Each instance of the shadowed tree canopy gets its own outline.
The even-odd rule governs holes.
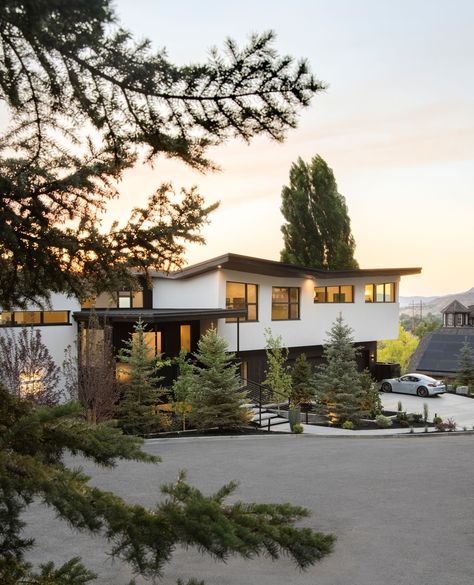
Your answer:
[[[0,5],[0,101],[5,104],[13,122],[0,141],[0,305],[7,307],[45,299],[51,290],[78,293],[114,288],[129,275],[129,269],[167,269],[180,266],[185,242],[203,242],[200,230],[214,206],[204,207],[204,201],[194,188],[175,196],[170,185],[159,186],[144,208],[135,210],[122,227],[115,223],[108,233],[98,229],[99,217],[109,199],[117,195],[116,180],[142,156],[150,160],[160,154],[178,159],[203,172],[215,168],[206,155],[207,149],[235,136],[247,141],[257,135],[266,135],[275,140],[282,140],[287,129],[295,127],[298,108],[308,105],[313,94],[323,87],[310,73],[305,62],[278,55],[273,46],[273,33],[252,36],[247,46],[240,48],[229,39],[222,53],[212,49],[208,62],[180,67],[171,63],[164,50],[154,53],[148,40],[137,44],[129,32],[119,27],[109,0],[4,0]]]
[[[284,248],[281,253],[281,260],[285,262],[324,269],[351,269],[358,268],[358,262],[354,259],[355,241],[351,232],[350,221],[344,196],[338,193],[337,185],[332,171],[318,154],[307,164],[300,158],[291,166],[288,186],[282,188],[282,203],[281,210],[286,222],[281,228],[284,239]]]

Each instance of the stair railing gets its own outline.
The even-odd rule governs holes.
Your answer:
[[[277,401],[282,402],[288,402],[289,406],[289,398],[283,394],[279,392],[271,390],[270,388],[252,380],[241,378],[241,389],[246,391],[248,398],[256,404],[258,408],[258,421],[259,427],[262,427],[262,412],[265,407],[264,405]],[[270,418],[267,423],[270,427]]]

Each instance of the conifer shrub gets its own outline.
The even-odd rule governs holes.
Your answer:
[[[387,428],[392,427],[393,423],[392,419],[381,414],[376,417],[376,423],[378,427],[383,428]]]

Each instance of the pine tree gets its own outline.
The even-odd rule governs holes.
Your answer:
[[[25,555],[35,543],[21,533],[26,521],[24,512],[33,501],[40,501],[54,509],[58,517],[77,530],[103,535],[112,546],[111,554],[129,563],[136,574],[151,578],[158,577],[177,546],[194,546],[216,559],[223,560],[234,554],[247,557],[269,554],[274,560],[283,553],[291,556],[299,567],[306,568],[332,551],[334,536],[294,526],[296,521],[309,515],[306,509],[286,504],[261,504],[229,503],[225,500],[236,490],[236,483],[229,483],[209,497],[190,486],[182,474],[175,483],[163,486],[164,499],[151,508],[125,502],[114,494],[89,485],[88,478],[80,469],[67,467],[63,457],[66,452],[81,456],[102,466],[113,467],[119,459],[155,464],[160,460],[141,451],[142,440],[134,436],[123,436],[120,430],[106,423],[91,426],[84,422],[82,408],[74,402],[51,408],[35,408],[28,402],[19,400],[0,385],[0,582],[4,585],[23,585],[27,583],[42,585],[84,585],[94,578],[76,557],[58,568],[46,561],[36,572],[25,559]]]
[[[278,55],[273,46],[273,33],[252,36],[249,44],[241,49],[229,39],[222,54],[214,49],[206,63],[178,66],[169,61],[165,50],[154,52],[149,41],[136,43],[129,32],[119,26],[111,0],[1,0],[0,5],[0,100],[6,107],[13,124],[0,139],[0,305],[5,309],[48,297],[51,291],[70,292],[79,296],[130,285],[130,267],[144,273],[150,268],[166,270],[183,264],[183,243],[203,240],[200,231],[215,205],[207,206],[194,187],[175,196],[169,184],[160,185],[144,207],[135,209],[125,225],[114,224],[108,233],[98,227],[101,212],[117,193],[115,186],[125,170],[144,158],[150,160],[162,155],[173,157],[201,171],[217,168],[207,157],[207,150],[235,136],[247,140],[262,134],[279,141],[296,124],[297,114],[323,86],[312,77],[305,62],[294,63],[290,57]]]
[[[457,380],[461,385],[465,385],[470,387],[470,390],[474,389],[474,362],[471,345],[466,339],[462,346],[459,356],[459,370]]]
[[[189,399],[191,407],[190,422],[198,428],[211,428],[216,427],[221,430],[230,430],[242,428],[249,423],[249,413],[243,406],[246,396],[245,392],[240,391],[240,384],[239,367],[235,360],[235,355],[227,351],[228,347],[226,340],[219,336],[215,329],[210,329],[201,338],[198,344],[198,352],[194,355],[202,367],[192,366],[194,379],[192,392]]]
[[[300,158],[290,167],[289,186],[283,186],[281,211],[286,221],[281,229],[284,240],[284,248],[281,253],[281,261],[323,269],[351,269],[358,268],[358,263],[354,258],[355,242],[351,232],[350,221],[345,199],[338,191],[336,182],[332,171],[321,157],[317,155],[307,164]]]
[[[302,353],[296,359],[291,371],[292,383],[292,389],[290,395],[290,401],[295,405],[309,404],[314,397],[314,386],[313,373],[311,365],[306,358],[306,354]]]
[[[292,378],[291,373],[287,364],[288,356],[288,349],[283,346],[283,341],[281,336],[274,337],[270,329],[268,328],[264,331],[266,344],[266,360],[267,364],[265,372],[265,378],[263,385],[269,387],[273,399],[277,401],[279,409],[281,400],[289,397],[292,389]]]
[[[357,351],[353,344],[352,329],[344,323],[342,316],[340,314],[328,333],[328,339],[324,347],[324,355],[326,363],[320,367],[315,379],[316,387],[323,413],[327,416],[332,424],[341,424],[348,420],[357,423],[360,417],[365,414],[363,407],[364,394],[356,361]]]
[[[125,343],[118,356],[121,363],[128,365],[125,378],[120,384],[122,396],[115,412],[118,424],[125,434],[132,434],[145,436],[151,433],[155,433],[169,427],[169,418],[156,407],[161,403],[164,392],[159,386],[162,379],[157,376],[157,363],[161,364],[157,355],[150,355],[150,349],[145,340],[146,326],[140,318],[134,325],[134,332]]]

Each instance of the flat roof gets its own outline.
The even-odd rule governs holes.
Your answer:
[[[167,278],[180,279],[186,279],[220,269],[225,269],[271,276],[281,276],[305,278],[312,278],[316,277],[320,279],[365,277],[374,276],[400,276],[417,274],[421,273],[421,267],[389,268],[358,269],[344,270],[326,270],[253,257],[231,253],[226,254],[187,267],[181,270],[170,273]],[[155,276],[162,276],[162,273],[156,273]]]
[[[191,308],[163,309],[115,309],[96,309],[95,312],[98,318],[104,318],[110,322],[135,322],[141,318],[148,323],[155,323],[168,321],[185,320],[210,319],[215,318],[244,317],[248,314],[246,309],[234,309],[212,308],[195,309]],[[91,310],[82,310],[73,313],[73,318],[77,321],[87,321],[90,316]]]

